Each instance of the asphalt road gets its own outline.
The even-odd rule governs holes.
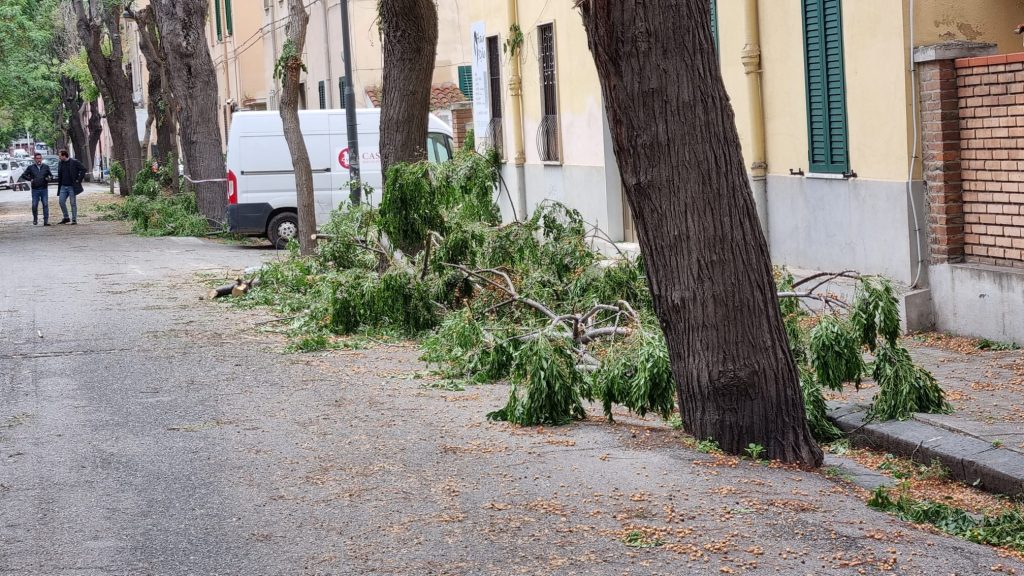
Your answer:
[[[274,256],[271,252],[195,239],[146,239],[127,235],[119,224],[96,221],[87,214],[78,226],[32,227],[25,200],[0,198],[0,575],[587,574],[875,574],[990,574],[996,569],[1024,573],[1024,566],[985,547],[925,532],[867,508],[853,488],[815,474],[704,455],[682,447],[678,432],[637,422],[611,425],[597,418],[562,429],[519,429],[485,421],[483,414],[501,405],[508,388],[492,386],[454,392],[424,387],[415,347],[398,346],[310,355],[283,355],[284,341],[261,323],[271,316],[198,299],[205,290],[195,275],[225,276]]]

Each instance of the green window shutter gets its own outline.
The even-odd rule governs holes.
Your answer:
[[[232,8],[232,4],[231,0],[224,0],[225,12],[226,33],[229,36],[233,35],[233,25]]]
[[[462,93],[469,99],[473,99],[473,85],[472,66],[459,66],[458,69],[459,87]]]
[[[319,99],[320,109],[326,109],[326,102],[325,81],[319,81],[318,87],[319,95]]]
[[[216,31],[216,36],[218,41],[223,39],[222,23],[221,16],[221,4],[220,0],[214,0],[215,21]]]
[[[340,103],[339,107],[343,109],[345,106],[345,77],[339,77],[338,86],[339,99]]]
[[[841,0],[803,0],[803,14],[809,146],[810,171],[822,173],[844,173],[850,170],[842,30]]]
[[[711,28],[716,49],[717,51],[719,48],[719,36],[717,12],[717,0],[710,0],[710,18]]]

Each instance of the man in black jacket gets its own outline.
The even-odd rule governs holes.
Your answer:
[[[43,209],[43,218],[44,226],[49,226],[48,189],[48,182],[53,179],[53,175],[48,165],[43,163],[41,154],[37,153],[34,156],[34,164],[26,168],[19,179],[21,181],[29,181],[31,186],[33,222],[34,226],[38,224],[38,204],[42,201]]]
[[[82,182],[85,178],[86,172],[84,165],[75,159],[70,158],[67,150],[60,150],[59,155],[60,161],[58,167],[57,179],[59,202],[63,214],[63,218],[60,224],[77,224],[77,204],[76,197],[82,190]],[[69,197],[71,201],[71,218],[68,217],[67,202]]]

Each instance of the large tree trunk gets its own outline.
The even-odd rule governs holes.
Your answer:
[[[304,6],[304,0],[289,0],[289,19],[286,31],[286,41],[278,64],[282,82],[282,91],[279,112],[282,120],[284,133],[289,149],[294,171],[297,196],[299,245],[301,255],[313,255],[316,241],[311,236],[316,233],[313,180],[310,160],[301,129],[298,111],[300,82],[303,69],[302,55],[304,48],[309,17]]]
[[[177,163],[179,155],[178,151],[176,123],[174,112],[176,105],[170,88],[164,47],[161,44],[155,11],[151,5],[136,12],[136,21],[139,27],[140,41],[140,48],[144,56],[149,73],[148,90],[149,94],[148,105],[148,114],[155,127],[157,136],[157,156],[160,161],[169,163],[172,176],[172,187],[175,192],[179,190]]]
[[[208,4],[207,0],[155,0],[150,4],[156,7],[160,40],[166,60],[170,89],[178,106],[177,117],[180,127],[181,151],[186,161],[186,175],[195,185],[198,206],[202,214],[213,224],[219,226],[224,223],[227,200],[226,195],[226,169],[222,146],[219,119],[218,82],[205,35]]]
[[[96,162],[98,145],[102,135],[102,118],[99,111],[99,107],[97,101],[93,101],[88,104],[88,119],[87,123],[88,133],[88,142],[87,147],[89,164],[85,164],[89,170],[87,178],[92,179],[92,170],[95,166]]]
[[[806,424],[798,372],[790,353],[778,304],[767,245],[760,229],[732,112],[722,79],[710,29],[707,0],[648,0],[639,3],[614,0],[578,0],[597,67],[616,153],[629,204],[633,211],[656,310],[668,344],[684,428],[699,439],[714,438],[724,450],[738,455],[752,442],[764,446],[768,457],[818,467],[823,457]]]
[[[78,82],[66,76],[61,76],[60,82],[62,86],[64,111],[68,119],[68,130],[74,155],[84,165],[88,166],[89,155],[88,150],[86,130],[82,121],[81,112],[83,101],[81,95],[81,88]]]
[[[89,0],[87,5],[77,1],[72,2],[77,18],[77,28],[86,52],[89,69],[103,97],[108,127],[110,131],[113,149],[113,157],[123,166],[125,173],[124,181],[120,183],[121,195],[127,195],[131,191],[137,174],[142,168],[142,158],[140,152],[132,86],[123,68],[124,57],[120,30],[121,6],[98,0]]]
[[[379,4],[383,51],[383,74],[380,125],[380,150],[383,174],[392,165],[403,162],[414,162],[426,159],[426,145],[431,86],[438,38],[438,15],[434,0],[381,0]]]

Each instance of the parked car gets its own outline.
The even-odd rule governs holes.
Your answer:
[[[231,232],[255,236],[266,236],[277,248],[283,248],[297,233],[298,225],[294,170],[278,112],[238,112],[233,115],[228,140],[227,166],[228,198],[227,218]],[[323,224],[329,219],[331,211],[349,199],[348,137],[344,110],[299,111],[300,124],[312,167],[314,186],[314,201],[317,225]],[[379,202],[382,184],[379,138],[380,109],[358,110],[360,170],[363,183],[368,184],[379,192],[370,202]],[[452,132],[449,126],[431,114],[428,121],[427,159],[432,162],[442,162],[452,157]]]
[[[0,160],[0,188],[7,188],[14,189],[16,180],[14,175],[14,171],[19,169],[15,166],[12,168],[12,162],[8,160]]]
[[[27,190],[29,186],[28,182],[19,182],[19,179],[27,166],[27,164],[16,160],[0,160],[0,188],[8,188],[14,190]]]
[[[54,155],[43,155],[43,162],[49,166],[55,177],[56,175],[60,160],[58,156]]]

